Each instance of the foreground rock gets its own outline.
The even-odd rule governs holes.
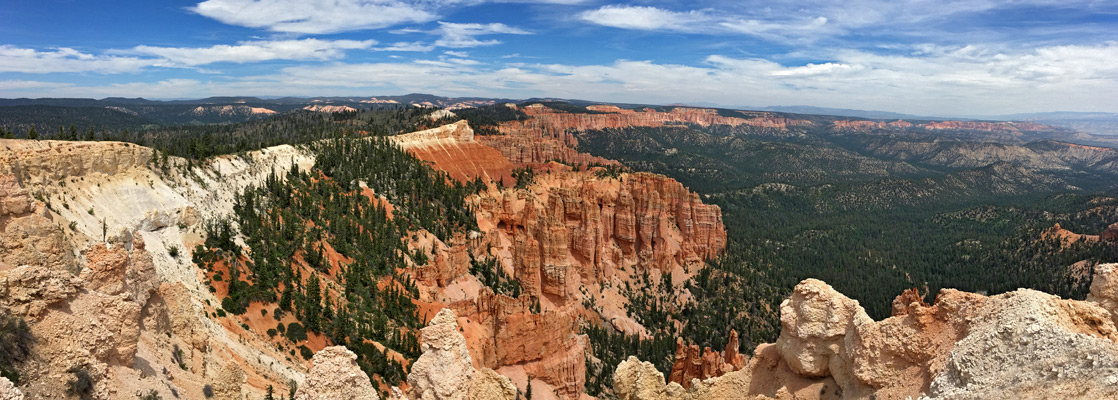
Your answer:
[[[0,376],[0,400],[23,400],[24,398],[23,394],[6,378]]]
[[[845,297],[821,281],[810,279],[801,282],[781,307],[782,334],[775,344],[759,346],[746,368],[702,381],[696,379],[688,390],[674,382],[664,384],[663,376],[650,365],[631,358],[619,365],[614,376],[614,390],[620,399],[646,399],[799,398],[852,398],[901,399],[922,397],[932,399],[1016,398],[1097,399],[1118,397],[1118,332],[1113,321],[1117,291],[1111,283],[1118,265],[1098,266],[1089,301],[1066,300],[1037,291],[1025,289],[989,297],[947,289],[940,292],[933,305],[925,304],[915,292],[907,292],[894,303],[894,316],[879,322],[869,318],[858,302]]]
[[[413,365],[407,379],[410,389],[402,395],[408,399],[417,400],[501,399],[514,400],[517,395],[517,389],[508,378],[500,375],[490,369],[477,370],[473,367],[471,358],[467,348],[465,339],[460,332],[454,312],[448,309],[443,309],[430,322],[427,327],[421,329],[421,339],[423,353]]]
[[[356,362],[356,355],[341,345],[325,348],[314,355],[313,360],[313,366],[307,376],[307,380],[297,389],[294,400],[379,400],[379,396],[370,382],[369,378],[359,367]]]

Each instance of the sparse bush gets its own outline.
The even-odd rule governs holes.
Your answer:
[[[169,255],[173,258],[178,258],[180,254],[178,246],[173,245],[168,247],[168,255]]]
[[[203,387],[202,391],[205,397],[208,398],[212,398],[214,395],[214,393],[212,385],[208,384],[207,384]]]
[[[19,384],[20,374],[14,369],[15,364],[23,361],[30,353],[30,346],[35,340],[31,334],[30,329],[24,320],[14,317],[0,317],[0,376],[7,378],[15,384]]]
[[[302,345],[298,347],[300,354],[304,359],[308,360],[312,358],[314,353],[309,348],[304,345]]]
[[[67,382],[67,387],[66,394],[70,396],[77,396],[83,400],[92,399],[92,395],[94,388],[94,383],[92,378],[86,369],[79,367],[74,367],[67,371],[74,375],[74,378]]]
[[[173,346],[172,360],[182,369],[186,371],[187,367],[183,359],[183,352],[180,347],[177,344]]]
[[[145,394],[144,394],[139,397],[142,400],[162,400],[162,398],[158,392],[153,389]]]

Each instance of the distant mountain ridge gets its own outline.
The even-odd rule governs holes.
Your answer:
[[[916,115],[884,111],[862,110],[855,109],[833,108],[821,107],[802,105],[795,105],[793,106],[779,106],[759,107],[758,110],[763,111],[770,111],[801,114],[826,115],[851,117],[873,119],[940,120],[960,119],[958,118],[951,118]]]
[[[651,108],[665,110],[675,107],[694,107],[713,108],[727,115],[743,110],[765,111],[808,116],[835,116],[874,120],[941,121],[1027,121],[1075,131],[1066,139],[1086,144],[1111,143],[1111,135],[1118,135],[1118,114],[1098,112],[1050,112],[1013,114],[997,116],[974,116],[952,117],[917,115],[883,111],[819,107],[806,105],[726,108],[701,105],[658,105],[600,102],[587,100],[544,97],[521,100],[515,99],[471,97],[449,97],[420,93],[383,96],[345,96],[289,97],[219,96],[197,99],[155,100],[140,98],[109,97],[101,99],[81,98],[28,98],[0,99],[0,125],[10,130],[25,131],[31,126],[54,126],[59,122],[81,124],[83,128],[91,127],[126,128],[137,129],[147,126],[218,124],[243,122],[302,109],[315,111],[386,109],[407,106],[438,107],[450,110],[507,103],[529,104],[534,103],[566,103],[579,107],[600,104],[608,104],[627,109]],[[52,107],[39,110],[34,107]]]

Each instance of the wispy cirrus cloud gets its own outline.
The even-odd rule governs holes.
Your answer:
[[[42,50],[18,47],[10,45],[0,45],[0,72],[43,73],[75,73],[90,72],[111,74],[120,73],[135,72],[152,65],[152,60],[126,56],[97,55],[65,47]]]
[[[674,9],[643,5],[606,5],[576,14],[579,20],[596,25],[621,29],[718,35],[747,35],[778,42],[805,42],[854,35],[858,38],[877,36],[933,39],[946,37],[975,40],[975,35],[998,36],[997,31],[1013,30],[1052,29],[1045,25],[1008,25],[997,28],[987,28],[984,24],[1003,23],[995,20],[1022,10],[1079,10],[1083,13],[1097,12],[1106,13],[1118,12],[1118,4],[1086,0],[949,0],[933,2],[922,0],[853,0],[838,2],[827,0],[805,0],[767,3],[763,8],[747,2],[708,0],[689,3],[690,8]]]
[[[374,40],[357,41],[353,40],[333,40],[304,39],[300,40],[256,41],[241,42],[235,45],[217,45],[209,47],[170,47],[138,46],[132,49],[123,51],[113,51],[117,53],[134,54],[153,56],[168,62],[170,66],[195,66],[223,62],[242,63],[275,60],[328,60],[342,58],[347,50],[356,50],[369,49],[378,42]]]
[[[371,49],[377,42],[373,40],[356,41],[352,40],[332,40],[303,39],[299,40],[249,41],[231,45],[218,45],[207,47],[162,47],[141,45],[130,49],[111,49],[99,54],[88,53],[69,48],[58,48],[42,50],[0,44],[0,72],[15,72],[39,74],[52,73],[89,73],[112,74],[138,72],[151,67],[186,68],[218,63],[246,63],[276,60],[332,60],[342,58],[347,50],[358,50]]]
[[[436,15],[425,2],[409,2],[393,0],[207,0],[187,9],[200,15],[211,18],[226,24],[282,32],[305,34],[322,34],[343,32],[356,30],[385,28],[404,23],[420,23],[434,20]]]
[[[502,42],[495,39],[482,40],[477,38],[479,36],[499,34],[507,34],[524,35],[531,34],[531,32],[499,23],[490,23],[486,24],[476,23],[452,23],[439,21],[439,27],[431,32],[442,36],[434,42],[434,46],[453,48],[464,48],[495,45]]]
[[[226,24],[294,34],[326,34],[393,27],[399,25],[432,22],[448,10],[457,7],[474,6],[485,3],[533,3],[571,5],[584,3],[589,0],[207,0],[187,8],[193,12]]]
[[[624,29],[636,30],[710,34],[742,34],[773,37],[777,35],[800,36],[820,31],[827,28],[828,18],[820,16],[784,16],[778,19],[756,19],[712,9],[677,11],[648,6],[609,5],[582,12],[578,16],[581,20],[603,26]]]

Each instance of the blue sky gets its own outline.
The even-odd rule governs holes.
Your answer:
[[[1118,112],[1118,2],[1066,0],[955,0],[637,1],[624,3],[588,0],[315,0],[99,1],[11,0],[0,11],[0,97],[96,97],[194,98],[229,95],[280,96],[372,96],[419,92],[450,96],[574,98],[615,102],[712,104],[734,106],[804,105],[882,110],[929,115],[968,115],[1067,110]]]

